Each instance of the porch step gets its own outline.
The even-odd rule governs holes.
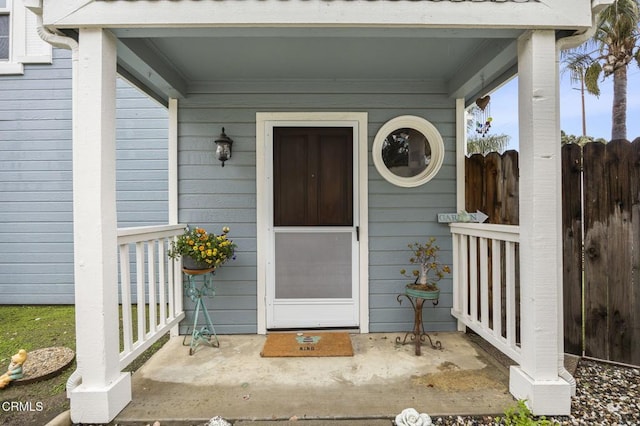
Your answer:
[[[235,426],[348,426],[388,426],[392,425],[392,421],[388,419],[361,419],[357,420],[351,419],[334,419],[330,420],[308,420],[286,421],[238,421],[232,424]]]
[[[234,426],[390,426],[394,423],[389,419],[326,419],[324,420],[245,420],[229,421]],[[186,421],[160,421],[160,426],[204,426],[208,423],[200,423],[184,420]],[[149,422],[118,422],[113,425],[119,426],[147,426],[153,424]]]

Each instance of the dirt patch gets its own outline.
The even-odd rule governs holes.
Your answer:
[[[412,381],[414,385],[429,387],[444,391],[451,392],[470,391],[484,389],[501,389],[505,387],[505,383],[501,379],[490,372],[490,369],[486,368],[479,370],[460,370],[454,363],[444,363],[438,367],[442,372],[426,374],[421,376],[413,376]]]
[[[59,414],[69,409],[69,401],[65,392],[58,392],[53,395],[50,394],[51,390],[49,387],[60,381],[62,376],[40,382],[17,387],[12,384],[4,392],[0,393],[0,399],[2,402],[2,408],[0,412],[0,424],[16,426],[22,426],[45,425],[55,418]],[[21,392],[17,394],[9,391],[17,389]]]
[[[454,363],[449,361],[446,361],[442,363],[437,367],[439,371],[446,372],[455,371],[460,370],[460,367]]]

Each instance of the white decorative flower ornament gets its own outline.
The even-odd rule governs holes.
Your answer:
[[[401,413],[396,416],[395,421],[396,426],[429,426],[433,424],[429,415],[425,413],[418,413],[415,409],[411,408],[406,408]]]
[[[207,422],[205,426],[231,426],[231,424],[222,418],[218,416],[211,418],[208,423]]]

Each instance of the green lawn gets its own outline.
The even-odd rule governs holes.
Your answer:
[[[64,346],[75,350],[75,307],[66,305],[0,305],[0,374],[4,373],[9,364],[11,356],[21,349],[32,351],[38,349],[57,346]],[[0,411],[0,424],[23,425],[45,424],[59,414],[69,408],[69,403],[66,397],[66,382],[71,373],[76,369],[75,361],[58,376],[39,382],[22,385],[11,384],[4,389],[0,389],[0,403],[7,401],[29,402],[33,404],[41,403],[43,408],[41,411],[20,412]],[[164,336],[148,350],[142,354],[124,370],[134,371],[144,364],[144,362],[168,340],[168,336]],[[133,312],[134,331],[136,326],[136,309],[134,305]]]
[[[36,349],[57,346],[64,346],[75,350],[75,328],[74,307],[65,305],[53,306],[32,306],[2,305],[0,309],[0,365],[8,364],[12,355],[20,349],[31,351]]]

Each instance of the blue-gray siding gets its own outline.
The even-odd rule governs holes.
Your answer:
[[[407,281],[398,273],[401,268],[409,269],[407,244],[418,239],[423,240],[428,236],[436,236],[443,251],[443,261],[451,263],[451,242],[448,226],[436,222],[436,213],[455,211],[455,105],[438,82],[297,82],[290,83],[247,83],[201,87],[180,103],[179,118],[179,222],[203,226],[216,233],[224,225],[230,226],[233,239],[238,243],[237,259],[220,269],[216,276],[216,298],[206,301],[212,310],[214,324],[219,333],[253,333],[257,331],[256,294],[256,112],[285,111],[351,111],[368,113],[369,155],[369,247],[370,331],[398,331],[412,329],[413,314],[407,302],[400,306],[396,299]],[[417,188],[399,188],[388,183],[379,175],[372,162],[371,147],[377,130],[391,118],[407,114],[422,116],[434,124],[444,138],[446,153],[443,168],[431,182]],[[425,306],[425,324],[428,330],[455,330],[455,322],[450,314],[452,302],[451,281],[449,277],[441,282],[442,294],[438,307]],[[222,126],[234,141],[232,158],[223,169],[213,155],[212,139],[220,133]],[[192,320],[193,304],[185,299],[188,320],[183,322],[182,333]]]
[[[71,114],[71,64],[69,51],[54,49],[54,62],[50,65],[26,65],[23,76],[0,76],[0,304],[74,303],[73,272]],[[119,226],[135,226],[167,223],[167,110],[119,79],[117,89],[117,192]]]

